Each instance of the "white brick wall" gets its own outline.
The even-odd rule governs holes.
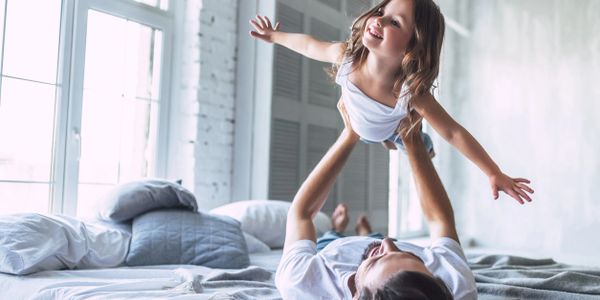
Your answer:
[[[174,85],[179,102],[174,106],[172,138],[169,172],[170,177],[182,178],[186,187],[193,189],[201,209],[209,209],[229,202],[231,198],[235,88],[237,24],[237,12],[238,0],[185,0],[185,14],[181,30],[182,34],[178,71],[179,76]]]

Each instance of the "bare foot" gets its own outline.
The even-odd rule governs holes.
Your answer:
[[[347,208],[346,204],[342,203],[341,203],[336,206],[336,207],[332,215],[332,226],[333,230],[339,233],[343,233],[345,231],[349,221]]]
[[[361,236],[366,236],[371,233],[372,233],[372,229],[370,224],[366,216],[364,215],[360,215],[357,220],[355,229],[357,234]]]

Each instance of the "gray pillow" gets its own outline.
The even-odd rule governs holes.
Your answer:
[[[105,221],[124,222],[144,213],[155,209],[164,208],[186,208],[192,211],[197,211],[197,203],[194,195],[179,184],[165,180],[155,179],[146,180],[133,182],[122,184],[113,189],[107,198],[103,201],[99,203],[98,214],[98,218]]]
[[[246,243],[239,222],[231,218],[204,213],[196,213],[183,210],[166,209],[149,212],[134,219],[132,227],[132,237],[129,252],[126,258],[126,264],[131,266],[169,264],[188,264],[199,265],[214,268],[234,269],[248,267],[249,259]]]

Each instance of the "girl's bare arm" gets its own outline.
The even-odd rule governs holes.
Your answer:
[[[488,176],[492,189],[494,198],[498,199],[498,190],[503,191],[523,205],[524,200],[531,201],[527,193],[533,193],[532,189],[526,185],[529,181],[522,178],[512,178],[504,174],[477,140],[462,126],[453,119],[434,98],[429,92],[427,94],[414,99],[413,104],[415,109],[441,136],[481,169]]]
[[[264,16],[257,16],[256,19],[249,20],[256,31],[250,31],[250,35],[266,42],[278,44],[309,58],[315,60],[331,63],[339,63],[343,54],[345,47],[345,43],[339,42],[327,42],[318,40],[308,34],[296,33],[288,33],[279,31],[280,22],[277,22],[273,27],[268,17]]]

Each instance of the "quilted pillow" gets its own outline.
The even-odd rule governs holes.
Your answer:
[[[106,199],[99,203],[98,218],[104,221],[121,222],[128,221],[133,218],[144,213],[155,209],[164,208],[183,208],[192,211],[198,211],[197,203],[194,195],[178,183],[160,179],[148,179],[146,180],[124,183],[114,188]]]
[[[133,219],[132,236],[129,252],[126,258],[126,264],[132,266],[168,264],[188,264],[199,265],[214,268],[234,269],[248,267],[249,259],[246,243],[239,223],[232,218],[204,213],[197,213],[184,210],[164,209],[149,212]]]

